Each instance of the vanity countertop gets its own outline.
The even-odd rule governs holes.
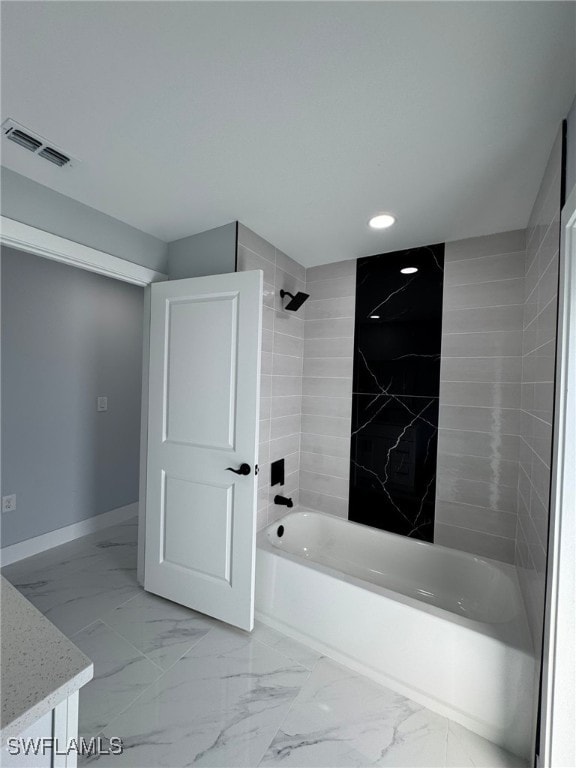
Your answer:
[[[93,675],[93,664],[76,646],[4,578],[0,576],[0,678],[1,698],[0,729],[2,746],[11,737],[16,736],[92,679]]]

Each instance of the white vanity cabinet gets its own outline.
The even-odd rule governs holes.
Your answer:
[[[77,754],[75,750],[68,751],[66,747],[63,751],[67,754],[59,754],[53,748],[53,744],[68,745],[72,739],[76,739],[78,730],[78,703],[79,695],[77,691],[41,717],[35,722],[16,736],[10,737],[4,745],[0,754],[0,768],[77,768]],[[39,745],[38,750],[34,745]]]
[[[53,730],[53,711],[49,711],[16,737],[12,737],[2,748],[0,756],[0,768],[52,768],[52,751],[49,747],[43,750],[32,748],[27,755],[20,745],[32,742],[39,742],[48,736],[52,736]],[[19,752],[12,752],[18,747]]]
[[[0,683],[1,699],[0,722],[0,768],[76,768],[78,758],[73,741],[78,739],[78,709],[79,689],[93,677],[93,664],[84,654],[5,579],[0,576]]]

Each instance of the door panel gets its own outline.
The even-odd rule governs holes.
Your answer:
[[[197,573],[230,583],[232,540],[232,511],[233,491],[232,487],[218,487],[202,483],[195,483],[177,478],[165,477],[164,505],[165,527],[163,550],[164,561],[171,564],[189,567]],[[196,502],[193,516],[187,513],[191,497]]]
[[[238,328],[238,300],[236,296],[219,299],[200,299],[195,301],[167,300],[167,313],[168,353],[167,370],[169,374],[166,397],[166,441],[229,450],[234,448],[236,393],[236,371]],[[218,355],[207,342],[207,327],[211,336],[218,339]],[[192,401],[189,395],[193,390],[196,396]],[[218,387],[214,389],[214,382],[218,382]]]
[[[258,421],[260,358],[262,273],[257,271],[166,282],[152,285],[149,380],[148,460],[147,465],[145,589],[248,630],[253,627]],[[230,471],[247,462],[251,468],[250,475],[238,475]]]

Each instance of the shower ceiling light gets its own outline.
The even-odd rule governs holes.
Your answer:
[[[419,271],[417,267],[405,267],[400,270],[402,274],[413,274]]]
[[[385,229],[393,225],[396,220],[394,216],[390,214],[386,213],[382,213],[374,216],[370,219],[368,223],[371,228],[376,229]]]

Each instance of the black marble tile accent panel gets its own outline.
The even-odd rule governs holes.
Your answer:
[[[428,246],[359,259],[357,266],[349,520],[427,541],[433,541],[440,375],[444,244]],[[404,275],[400,270],[413,266],[419,271]]]

